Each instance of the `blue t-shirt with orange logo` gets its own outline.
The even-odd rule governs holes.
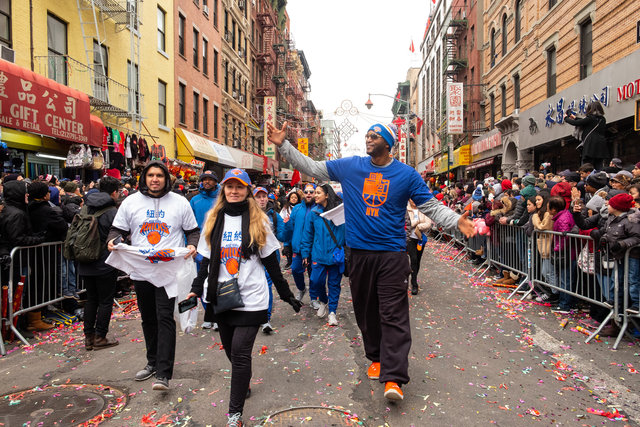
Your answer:
[[[349,247],[356,249],[379,251],[402,251],[406,250],[405,216],[408,200],[412,199],[419,206],[430,200],[433,196],[417,171],[409,166],[394,159],[391,163],[383,167],[372,164],[370,157],[350,157],[325,162],[331,180],[341,182],[344,197],[346,228],[346,242]]]

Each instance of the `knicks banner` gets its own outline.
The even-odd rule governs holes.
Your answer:
[[[276,126],[276,96],[265,96],[264,99],[264,144],[265,156],[275,159],[275,145],[268,140],[267,133],[267,128],[266,124],[270,123],[274,126]]]
[[[298,150],[303,154],[306,156],[310,155],[309,154],[308,148],[308,138],[298,138]]]

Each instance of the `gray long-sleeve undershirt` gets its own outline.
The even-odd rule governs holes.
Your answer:
[[[279,152],[289,161],[294,168],[306,174],[321,180],[331,180],[325,161],[316,161],[304,155],[290,144],[286,139],[279,148]],[[460,216],[452,210],[444,205],[434,197],[428,201],[418,206],[418,209],[440,226],[446,229],[452,229],[457,227]]]

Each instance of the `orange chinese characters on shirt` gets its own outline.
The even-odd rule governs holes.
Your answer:
[[[379,217],[379,209],[377,209],[385,203],[387,199],[389,187],[389,180],[383,179],[383,175],[380,173],[376,173],[372,172],[364,181],[362,193],[362,197],[364,201],[368,206],[366,209],[366,216]]]

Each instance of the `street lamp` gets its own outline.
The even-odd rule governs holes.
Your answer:
[[[407,139],[406,143],[407,145],[407,158],[409,158],[410,133],[409,120],[413,118],[419,116],[412,112],[408,101],[399,98],[384,94],[373,93],[369,93],[368,100],[364,103],[368,110],[372,109],[373,103],[371,100],[371,96],[381,96],[389,98],[394,99],[394,101],[403,103],[406,107],[407,112],[404,114],[397,114],[397,117],[404,118],[405,124],[405,132]]]

